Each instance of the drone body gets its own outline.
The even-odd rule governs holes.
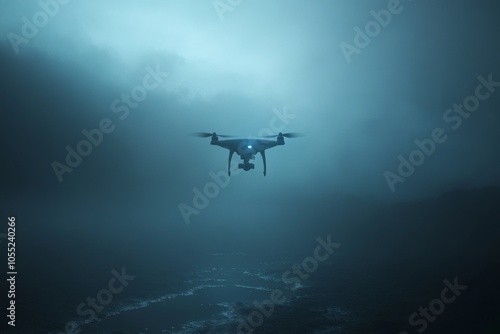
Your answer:
[[[254,169],[255,165],[249,161],[254,159],[256,154],[260,153],[263,159],[264,173],[264,177],[266,174],[266,161],[265,150],[276,146],[285,144],[284,137],[293,138],[301,136],[301,134],[289,133],[267,136],[269,138],[276,137],[276,140],[258,139],[239,139],[219,140],[219,137],[229,137],[231,136],[218,135],[215,133],[197,133],[196,136],[201,137],[211,137],[211,145],[215,145],[229,150],[228,169],[228,175],[231,176],[230,166],[232,157],[234,153],[237,153],[244,162],[238,165],[238,168],[247,171]]]

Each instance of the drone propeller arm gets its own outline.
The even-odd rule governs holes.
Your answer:
[[[234,150],[230,150],[228,162],[228,176],[232,175],[231,174],[230,166],[231,164],[231,160],[234,153]]]
[[[261,150],[263,151],[260,151],[263,161],[264,170],[263,174],[264,172],[264,176],[266,176],[266,161],[265,150]]]

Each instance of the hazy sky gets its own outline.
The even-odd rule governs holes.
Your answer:
[[[499,0],[464,1],[400,0],[55,0],[0,0],[0,181],[0,205],[4,216],[16,215],[21,292],[26,294],[24,305],[43,317],[45,313],[61,310],[74,317],[73,306],[100,287],[112,268],[125,268],[138,277],[136,286],[141,295],[153,286],[174,290],[180,273],[203,263],[205,253],[245,253],[260,263],[269,255],[284,252],[309,254],[318,237],[332,236],[357,268],[357,255],[397,261],[410,252],[423,263],[437,261],[465,244],[470,245],[470,239],[448,238],[458,225],[470,228],[473,245],[488,245],[481,236],[495,230],[478,226],[447,206],[446,198],[431,205],[391,206],[385,203],[433,199],[452,189],[500,185],[500,91]],[[254,170],[232,174],[229,183],[220,187],[214,182],[225,183],[228,151],[210,144],[210,138],[196,138],[188,134],[202,131],[246,137],[277,131],[306,133],[306,137],[285,139],[286,145],[267,150],[267,176],[263,177],[261,156],[256,156]],[[482,197],[466,207],[484,223],[482,198],[494,203],[496,197]],[[440,240],[432,222],[449,240]],[[442,248],[426,249],[430,239]],[[47,308],[43,301],[50,301],[55,308]]]
[[[455,130],[442,118],[446,110],[475,92],[479,76],[500,81],[497,6],[495,1],[445,3],[426,0],[394,2],[390,1],[219,1],[217,10],[212,1],[193,0],[147,1],[72,1],[54,6],[54,1],[44,0],[52,16],[37,15],[43,6],[36,2],[1,1],[0,10],[2,93],[0,98],[4,189],[84,196],[124,193],[142,199],[163,197],[167,215],[182,222],[177,206],[181,203],[192,204],[193,188],[202,188],[211,180],[209,172],[225,171],[228,151],[209,145],[209,140],[187,137],[190,132],[205,131],[253,137],[272,124],[286,126],[283,131],[304,132],[308,137],[286,140],[286,145],[268,151],[268,174],[264,179],[260,157],[256,157],[256,170],[238,174],[213,202],[243,204],[229,201],[237,195],[252,205],[282,197],[296,200],[335,192],[393,200],[430,196],[455,187],[498,184],[499,92],[493,93]],[[51,165],[54,161],[64,163],[67,144],[74,149],[84,137],[81,131],[95,129],[103,118],[111,119],[114,129],[72,173],[65,173],[61,184]],[[414,141],[430,138],[434,128],[442,128],[447,138],[404,183],[397,183],[392,193],[383,172],[397,173],[400,154],[407,159],[417,147]],[[150,67],[169,74],[123,120],[111,109],[112,102],[142,83]],[[370,41],[347,59],[340,46],[344,42],[356,47],[356,26],[365,31],[365,25],[389,5],[398,10]],[[36,20],[43,25],[34,32],[25,27],[25,16],[30,23]],[[16,44],[10,32],[23,39],[23,28],[34,36]],[[289,113],[288,125],[274,120],[277,113]]]

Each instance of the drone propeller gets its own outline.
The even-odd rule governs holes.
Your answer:
[[[224,138],[228,137],[232,137],[234,136],[224,135],[217,135],[214,131],[213,133],[203,132],[199,132],[195,133],[192,133],[191,135],[196,137],[205,138],[215,136],[213,135],[220,137],[224,137]]]
[[[304,134],[300,133],[280,133],[277,135],[273,135],[263,136],[266,138],[272,138],[280,136],[288,138],[294,138],[306,136]]]

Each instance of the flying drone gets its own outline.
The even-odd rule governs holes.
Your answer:
[[[276,135],[263,136],[263,138],[276,138],[276,140],[258,139],[239,139],[219,140],[219,137],[224,138],[229,138],[234,136],[218,135],[215,132],[211,133],[200,132],[192,134],[197,137],[206,138],[211,137],[211,145],[216,145],[229,150],[228,169],[228,175],[231,176],[230,165],[233,154],[236,153],[240,156],[244,163],[238,163],[238,168],[247,171],[254,169],[255,165],[249,161],[255,159],[255,154],[260,153],[263,159],[264,173],[264,177],[266,174],[266,161],[265,150],[281,145],[285,144],[284,138],[294,138],[304,136],[299,133],[280,133]]]

